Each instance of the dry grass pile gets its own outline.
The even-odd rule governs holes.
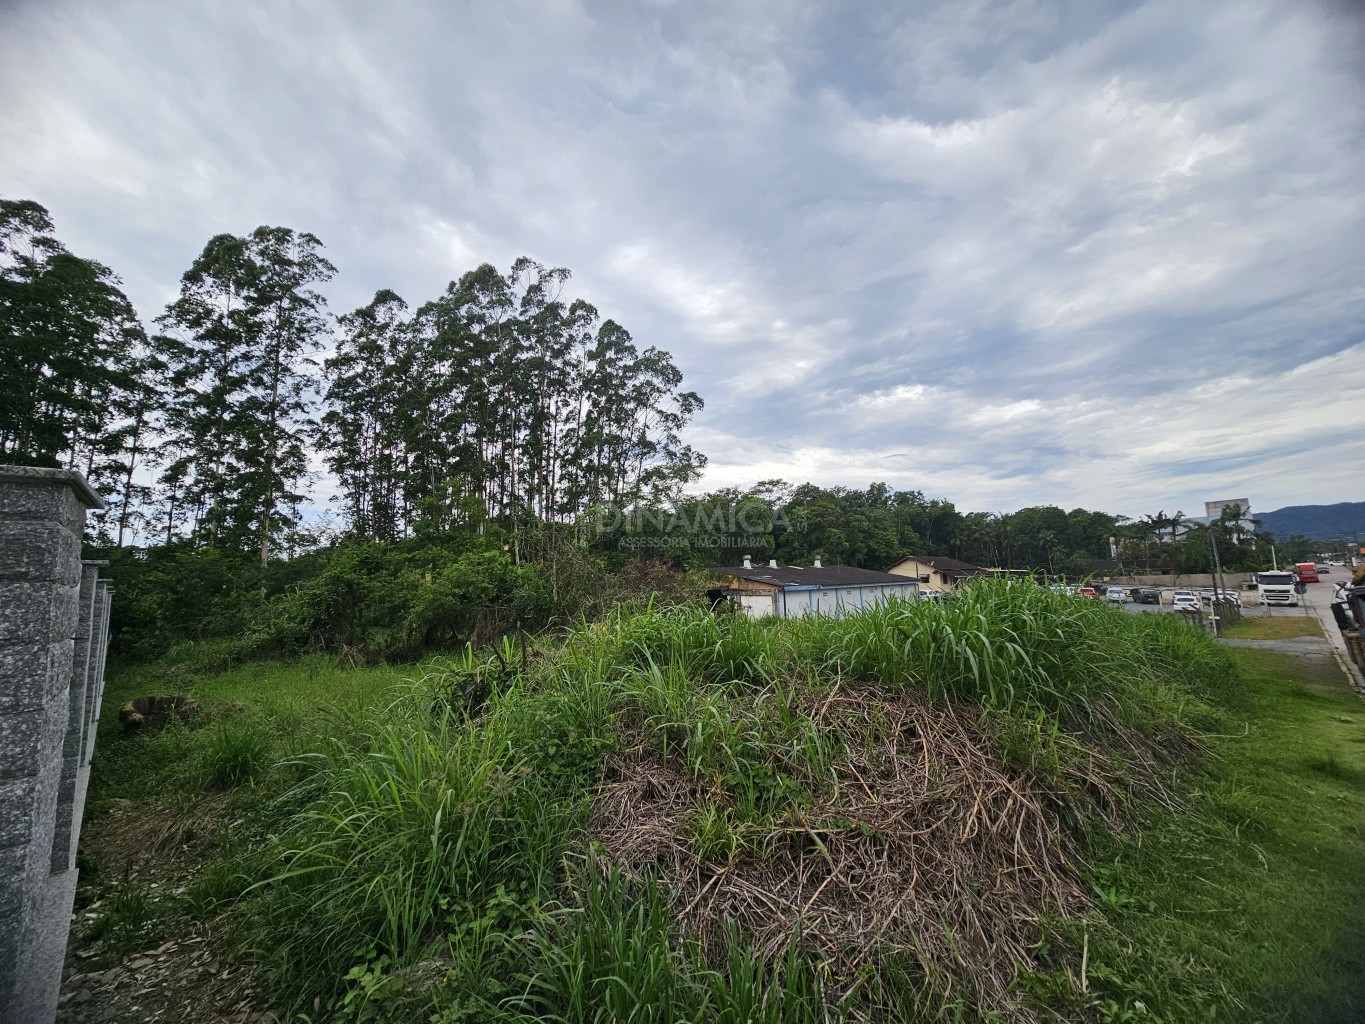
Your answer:
[[[810,719],[841,751],[813,801],[756,821],[739,807],[733,793],[690,777],[678,760],[659,757],[645,745],[612,758],[596,799],[593,836],[614,860],[642,876],[659,877],[673,897],[684,930],[703,938],[728,935],[728,922],[739,922],[764,960],[778,962],[794,940],[828,966],[839,1003],[848,1004],[875,964],[899,957],[940,1001],[1001,1007],[1018,971],[1032,966],[1040,915],[1070,915],[1086,905],[1086,890],[1076,875],[1074,840],[1061,824],[1056,794],[1021,772],[1005,765],[975,716],[929,703],[918,693],[892,694],[864,687],[811,700]],[[1093,787],[1098,780],[1091,776],[1076,781]]]

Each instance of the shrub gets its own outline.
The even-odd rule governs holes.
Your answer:
[[[394,962],[410,961],[439,930],[485,914],[490,902],[508,892],[533,906],[553,886],[556,868],[572,828],[578,823],[576,805],[554,798],[493,716],[477,723],[433,699],[430,686],[418,686],[388,708],[379,725],[367,724],[368,742],[362,747],[335,740],[321,753],[300,759],[306,779],[283,799],[306,806],[292,818],[275,851],[280,870],[260,885],[255,944],[264,952],[267,972],[294,982],[288,988],[302,1000],[338,996],[338,984],[353,967],[383,956]]]

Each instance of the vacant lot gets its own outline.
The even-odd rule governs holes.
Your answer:
[[[602,1019],[795,1022],[823,1020],[1354,1021],[1365,949],[1355,911],[1365,900],[1365,713],[1336,673],[1262,651],[1230,651],[1183,623],[1001,586],[946,606],[925,605],[842,622],[753,623],[685,611],[626,616],[532,647],[397,668],[343,669],[323,657],[186,676],[172,666],[127,668],[111,681],[83,855],[84,885],[63,1014],[69,1022],[153,1016],[208,1022],[268,1011],[338,1021]],[[121,735],[113,715],[126,697],[185,692],[204,703],[202,720],[149,735]]]

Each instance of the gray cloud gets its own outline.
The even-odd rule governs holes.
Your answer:
[[[974,508],[1053,502],[1132,512],[1246,491],[1257,506],[1360,498],[1365,430],[1365,122],[1357,20],[1344,5],[1122,3],[1075,12],[1046,3],[892,5],[519,3],[461,9],[439,4],[300,4],[264,0],[238,5],[27,3],[0,14],[0,191],[48,204],[69,244],[114,266],[148,318],[173,294],[180,273],[211,234],[278,222],[319,234],[342,272],[330,293],[339,312],[386,286],[420,302],[472,264],[527,255],[574,269],[576,290],[648,343],[669,348],[709,405],[691,439],[713,457],[708,486],[766,478],[921,487]]]

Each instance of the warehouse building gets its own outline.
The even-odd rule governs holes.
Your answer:
[[[916,599],[919,582],[886,573],[843,566],[823,567],[817,558],[812,567],[780,566],[773,559],[765,566],[753,566],[751,556],[745,556],[743,566],[718,568],[715,572],[728,578],[727,585],[711,591],[713,598],[730,598],[750,618],[820,615],[836,617],[895,599]]]

